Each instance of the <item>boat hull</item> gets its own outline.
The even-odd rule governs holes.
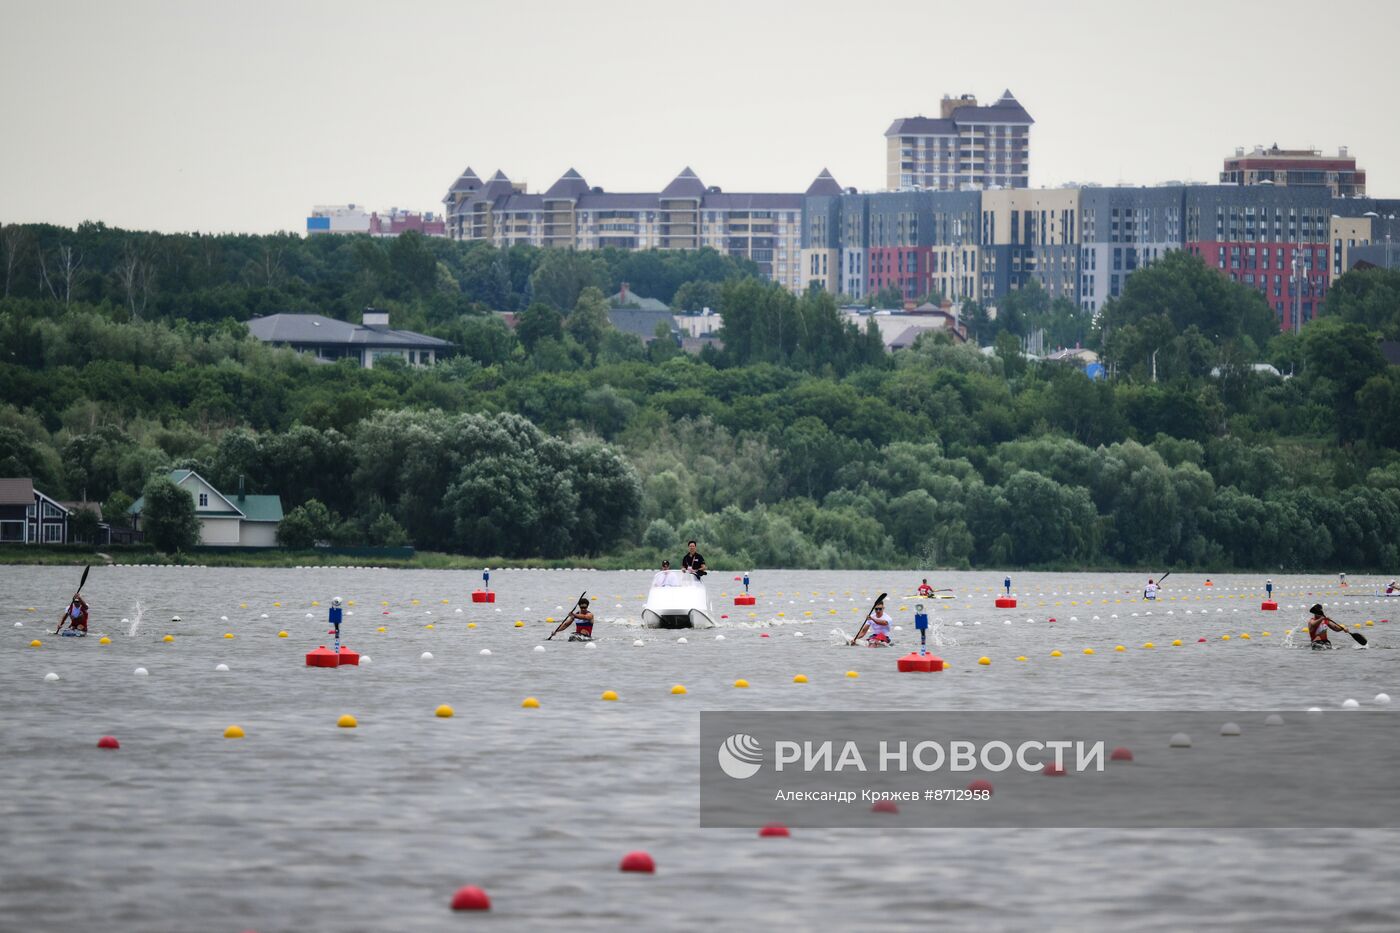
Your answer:
[[[682,575],[674,572],[664,577],[659,574],[650,591],[642,611],[642,623],[648,627],[666,629],[706,628],[715,626],[714,618],[704,585],[688,575]]]

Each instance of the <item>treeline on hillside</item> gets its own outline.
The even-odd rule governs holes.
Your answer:
[[[163,234],[116,229],[90,222],[73,229],[41,224],[0,226],[0,297],[112,306],[123,320],[176,319],[197,322],[246,319],[278,312],[317,313],[353,321],[367,304],[392,310],[404,326],[425,329],[470,311],[520,311],[537,302],[567,313],[585,289],[592,286],[612,295],[625,281],[633,294],[658,299],[686,311],[716,305],[719,283],[758,274],[753,262],[707,249],[693,251],[545,250],[523,244],[500,250],[491,244],[424,237],[414,231],[392,239],[363,235],[343,236]]]
[[[436,367],[326,365],[250,340],[237,320],[193,321],[174,315],[134,321],[121,303],[28,298],[0,301],[0,475],[32,476],[47,493],[105,501],[112,517],[171,467],[193,467],[222,487],[281,494],[301,537],[386,543],[508,556],[625,553],[645,562],[695,536],[713,561],[757,566],[1104,565],[1393,570],[1400,533],[1400,374],[1379,355],[1377,335],[1396,332],[1396,272],[1348,273],[1333,290],[1326,316],[1298,336],[1273,334],[1244,290],[1184,257],[1137,272],[1096,333],[1117,378],[1094,382],[1072,367],[1028,361],[1005,339],[993,356],[931,336],[896,354],[875,353],[868,333],[842,324],[828,295],[787,296],[770,285],[738,279],[718,284],[729,348],[690,358],[665,340],[647,346],[600,323],[601,288],[583,285],[567,314],[537,302],[516,331],[473,311],[446,319],[465,336],[458,356]],[[1251,368],[1261,356],[1293,376],[1285,380]],[[1157,382],[1136,347],[1157,349]]]

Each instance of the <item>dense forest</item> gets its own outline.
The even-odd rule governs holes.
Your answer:
[[[1178,252],[1131,277],[1122,295],[1093,320],[1031,288],[991,315],[969,307],[976,334],[994,353],[927,335],[914,348],[887,355],[874,332],[844,322],[831,295],[790,295],[718,252],[570,253],[418,238],[156,235],[86,225],[0,227],[0,476],[30,476],[51,495],[100,500],[114,517],[172,467],[195,467],[217,485],[283,496],[287,542],[380,543],[507,557],[625,554],[644,564],[696,537],[712,563],[730,566],[1090,566],[1392,570],[1400,560],[1400,368],[1386,365],[1379,339],[1400,339],[1400,272],[1377,270],[1347,272],[1329,292],[1325,315],[1297,335],[1281,334],[1260,297]],[[272,312],[316,312],[353,321],[367,304],[391,310],[395,324],[452,340],[458,353],[431,369],[323,363],[249,339],[243,321]],[[724,348],[690,356],[667,340],[644,344],[609,327],[603,297],[621,284],[681,308],[714,307],[724,316]],[[1113,377],[1093,382],[1072,366],[1026,359],[1018,338],[1034,329],[1099,348]],[[496,311],[520,313],[512,331]]]

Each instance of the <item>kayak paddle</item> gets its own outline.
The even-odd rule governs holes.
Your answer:
[[[567,626],[574,617],[574,613],[577,608],[586,594],[586,589],[580,595],[574,606],[569,612],[564,619],[556,628],[546,640],[550,640]]]

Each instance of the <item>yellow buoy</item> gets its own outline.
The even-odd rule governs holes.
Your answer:
[[[1156,646],[1152,642],[1148,642],[1143,645],[1143,649],[1152,649]]]
[[[439,718],[450,718],[454,716],[454,710],[450,705],[445,704],[438,706],[435,710],[435,716]]]
[[[856,671],[852,670],[851,671],[847,671],[845,676],[852,679],[859,678],[860,674]]]
[[[524,626],[524,621],[518,620],[514,623],[514,627],[518,628]]]
[[[1221,636],[1222,640],[1230,640],[1231,636],[1227,634]]]
[[[274,602],[273,605],[275,607],[281,607],[281,603],[279,602]]]
[[[382,626],[381,626],[377,628],[377,632],[379,633],[383,633],[387,631],[386,627]]]
[[[607,690],[601,694],[601,699],[605,701],[618,701],[618,695],[615,691]]]
[[[1062,657],[1062,653],[1057,649],[1051,651],[1050,656],[1054,658]]]
[[[1026,662],[1028,659],[1024,656],[1019,656],[1014,659],[1019,662]],[[945,666],[946,668],[946,661]]]
[[[1371,620],[1367,620],[1364,624],[1367,626],[1373,626],[1375,623]]]
[[[1268,637],[1272,634],[1268,631],[1266,630],[1261,632],[1261,637]]]
[[[227,639],[232,639],[234,638],[234,634],[232,633],[225,633],[224,638]]]
[[[1171,646],[1181,646],[1182,642],[1179,638],[1171,642]]]
[[[1093,655],[1095,652],[1093,648],[1086,647],[1082,652],[1086,655]]]
[[[353,715],[345,714],[340,716],[337,722],[337,726],[341,728],[357,728],[357,720]]]
[[[319,601],[313,600],[311,603],[312,606],[315,607],[320,605]]]
[[[807,683],[808,679],[806,675],[802,674],[798,674],[793,677],[793,683]]]
[[[734,682],[734,688],[748,688],[749,684],[747,680],[741,678]]]
[[[1250,640],[1251,638],[1250,633],[1242,633],[1240,636],[1241,639]]]
[[[540,707],[539,701],[533,697],[527,697],[522,702],[522,708],[536,709]]]
[[[467,628],[472,629],[476,628],[478,624],[474,622],[470,622],[467,624]]]
[[[232,725],[227,727],[223,734],[226,739],[237,739],[245,737],[245,732],[239,725]]]
[[[677,684],[671,688],[671,695],[683,695],[687,693],[686,689],[683,685]]]
[[[1128,649],[1121,645],[1117,645],[1114,650],[1117,652],[1124,652]]]
[[[30,641],[30,647],[37,648],[42,646],[42,642],[37,639]]]
[[[991,664],[991,660],[988,656],[984,656],[978,659],[978,664],[980,665],[987,666]]]
[[[99,640],[99,644],[103,645],[107,645],[111,643],[111,638],[104,636]]]
[[[240,603],[239,606],[240,609],[245,609],[247,608],[247,604],[245,603]]]
[[[434,629],[434,624],[432,623],[428,623],[425,625],[425,629]]]
[[[289,633],[284,630],[279,631],[277,637],[281,638],[285,638],[289,637]]]
[[[174,641],[174,635],[168,634],[163,637],[162,642],[170,643]]]

